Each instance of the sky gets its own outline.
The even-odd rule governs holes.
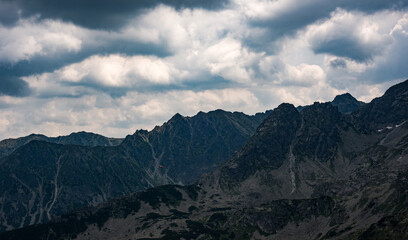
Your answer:
[[[165,122],[176,113],[188,116],[217,109],[253,114],[277,107],[281,102],[288,102],[297,106],[332,100],[336,95],[348,92],[360,100],[367,102],[383,94],[387,88],[408,78],[408,0],[401,0],[155,0],[58,0],[0,0],[0,139],[19,137],[34,133],[56,136],[79,131],[89,131],[112,137],[123,137],[140,129],[150,129]]]

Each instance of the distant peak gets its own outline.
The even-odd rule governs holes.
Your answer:
[[[349,93],[345,93],[343,94],[338,95],[334,98],[333,102],[334,102],[346,99],[349,100],[357,101],[358,100]]]
[[[338,109],[341,113],[346,114],[348,114],[358,109],[366,103],[359,101],[349,93],[343,93],[345,94],[337,95],[331,103],[331,105],[338,107]]]
[[[275,110],[286,111],[292,111],[297,109],[294,107],[295,106],[289,103],[282,103],[274,110],[277,111]]]
[[[287,116],[291,116],[294,114],[298,115],[298,111],[294,106],[294,105],[287,103],[282,103],[276,108],[275,108],[267,118],[268,119],[279,119],[284,118]]]
[[[47,137],[45,135],[41,134],[31,133],[31,134],[26,137]]]
[[[74,132],[70,134],[71,136],[74,135],[96,135],[93,133],[84,131],[80,131],[78,132]]]
[[[184,120],[185,118],[185,117],[178,113],[176,113],[168,122],[168,123],[177,121]]]
[[[148,131],[144,129],[140,129],[136,130],[137,131],[133,134],[139,134],[144,135],[148,134]],[[159,126],[154,127],[156,128]]]
[[[180,113],[176,113],[172,118],[173,119],[184,118]]]

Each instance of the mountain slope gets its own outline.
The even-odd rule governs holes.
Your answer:
[[[92,205],[120,196],[155,186],[170,183],[186,184],[195,181],[202,173],[212,170],[224,161],[252,135],[258,125],[268,113],[258,114],[254,116],[250,116],[240,113],[232,113],[219,110],[207,113],[201,113],[193,117],[184,117],[178,114],[161,126],[149,132],[141,130],[132,135],[127,136],[118,146],[106,147],[99,146],[94,147],[75,145],[64,145],[39,141],[32,141],[23,145],[8,156],[0,159],[0,230],[6,230],[43,222],[75,208]],[[82,138],[75,138],[78,144]]]
[[[270,114],[244,146],[216,170],[200,178],[197,183],[187,187],[175,186],[162,186],[111,201],[94,208],[82,209],[54,220],[46,224],[0,234],[0,239],[23,239],[27,236],[38,239],[182,239],[363,239],[406,239],[408,235],[408,211],[408,129],[407,118],[408,80],[392,88],[380,97],[350,115],[342,115],[337,108],[328,103],[316,103],[303,109],[300,113],[291,104],[282,104]],[[393,126],[379,131],[378,126]]]

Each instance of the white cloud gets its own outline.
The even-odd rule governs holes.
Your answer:
[[[405,14],[402,18],[401,17],[391,31],[390,34],[394,34],[395,32],[399,32],[404,35],[408,36],[408,14]]]
[[[327,21],[317,23],[309,26],[306,35],[312,49],[317,53],[325,53],[341,57],[345,57],[358,62],[364,62],[372,60],[376,55],[381,55],[392,42],[392,39],[388,33],[382,33],[377,22],[369,16],[355,12],[349,12],[339,9],[337,9]]]
[[[62,81],[74,82],[77,83],[85,81],[94,81],[99,83],[104,86],[121,87],[127,87],[137,85],[141,82],[148,82],[154,84],[169,84],[176,81],[175,79],[181,79],[183,74],[173,67],[172,64],[153,56],[132,56],[130,57],[123,55],[112,54],[114,55],[102,56],[93,56],[78,63],[69,65],[55,72],[58,78]]]
[[[345,26],[355,24],[350,28],[355,30],[360,28],[365,24],[371,26],[375,26],[375,28],[367,28],[364,34],[371,33],[373,37],[367,37],[367,40],[372,42],[361,47],[369,51],[371,46],[376,44],[377,39],[389,39],[387,44],[383,45],[380,43],[374,48],[381,49],[377,54],[375,50],[371,52],[372,56],[370,60],[366,61],[357,61],[346,56],[333,56],[331,53],[323,54],[324,58],[322,66],[326,73],[327,79],[331,85],[340,89],[353,88],[357,86],[364,88],[363,83],[375,89],[378,83],[405,79],[408,73],[407,69],[404,65],[408,58],[404,51],[408,46],[408,35],[403,34],[405,19],[407,15],[403,12],[395,11],[396,12],[388,11],[377,12],[370,15],[364,15],[360,13],[347,13],[343,11],[344,18],[348,21],[355,18],[355,23],[350,22]],[[334,21],[328,20],[321,24],[330,23]],[[339,18],[333,13],[334,19]],[[366,96],[373,96],[376,94],[369,94]],[[305,33],[308,37],[310,32]],[[356,53],[361,51],[357,49]],[[376,28],[375,32],[371,31]],[[365,100],[369,98],[365,96]]]
[[[44,73],[23,78],[35,92],[39,96],[49,95],[53,92],[55,96],[62,95],[63,98],[68,95],[77,96],[85,93],[94,94],[94,88],[127,88],[130,90],[145,86],[150,86],[175,84],[181,81],[186,73],[177,69],[170,63],[162,59],[152,56],[128,56],[115,54],[104,56],[92,56],[80,62],[69,65],[50,73]]]
[[[72,52],[76,52],[80,50],[82,45],[82,40],[76,36],[81,34],[82,29],[70,23],[66,23],[56,20],[46,20],[38,22],[37,18],[32,18],[28,19],[24,19],[19,21],[15,27],[7,27],[0,25],[0,52],[0,62],[10,62],[14,63],[23,60],[27,60],[36,55],[43,55],[52,54],[61,51]]]
[[[293,85],[309,87],[325,82],[326,77],[325,73],[321,67],[316,65],[301,64],[297,66],[286,65],[284,70],[278,74],[279,79],[277,83],[288,85]]]
[[[209,70],[211,74],[215,75],[219,75],[226,79],[233,81],[240,82],[250,82],[252,73],[251,68],[254,63],[260,58],[262,54],[258,54],[250,52],[250,51],[242,46],[240,42],[234,39],[226,38],[213,45],[206,49],[203,55],[205,63]]]

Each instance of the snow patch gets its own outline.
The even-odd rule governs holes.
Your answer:
[[[405,124],[407,122],[405,121],[397,125],[394,126],[397,128]]]

